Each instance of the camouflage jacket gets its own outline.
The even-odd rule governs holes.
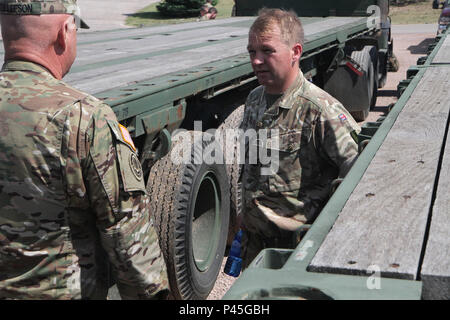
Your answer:
[[[127,130],[120,126],[111,108],[93,97],[72,88],[55,78],[44,68],[33,63],[18,61],[10,61],[5,64],[0,75],[0,294],[0,298],[25,299],[105,299],[109,285],[109,262],[113,267],[113,276],[123,299],[152,298],[168,286],[165,265],[158,245],[156,233],[149,215],[149,199],[146,193],[140,164]]]
[[[265,91],[263,85],[255,89],[249,94],[246,102],[243,121],[241,127],[246,135],[246,163],[243,168],[242,181],[245,202],[244,225],[248,229],[262,224],[261,219],[268,219],[283,229],[292,231],[303,224],[312,222],[328,200],[331,182],[340,175],[344,176],[351,166],[358,152],[356,135],[361,129],[341,104],[327,93],[305,79],[301,71],[294,84],[267,109]],[[260,162],[261,147],[270,160],[271,171],[265,173],[261,170],[267,170],[270,165]],[[250,152],[255,153],[255,144],[258,149],[258,162],[251,159]],[[249,138],[251,129],[259,134],[255,139]]]

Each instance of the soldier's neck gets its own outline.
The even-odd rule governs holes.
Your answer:
[[[295,67],[293,64],[291,72],[288,73],[281,83],[277,83],[269,86],[267,84],[265,87],[265,91],[266,93],[274,95],[283,94],[290,88],[295,81],[300,71],[300,70],[297,63]]]
[[[56,79],[61,80],[63,76],[62,68],[57,59],[49,59],[48,57],[44,57],[42,54],[38,54],[30,52],[25,52],[17,51],[15,52],[7,52],[5,55],[5,61],[16,60],[32,62],[40,65],[49,71]]]

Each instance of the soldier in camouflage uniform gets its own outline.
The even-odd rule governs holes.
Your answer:
[[[111,108],[88,94],[78,91],[61,81],[75,59],[77,21],[82,28],[87,26],[76,16],[79,11],[75,0],[33,1],[0,0],[2,31],[5,49],[5,61],[0,76],[0,299],[106,299],[111,279],[116,281],[122,299],[140,299],[165,298],[169,292],[166,269],[149,212],[149,200],[144,184],[142,171],[135,146],[126,128],[119,124]]]
[[[198,21],[202,21],[211,19],[215,19],[215,18],[217,14],[217,9],[212,5],[210,0],[208,0],[200,9],[200,14],[198,20]]]
[[[268,129],[269,136],[262,147],[260,138],[246,143],[247,160],[241,176],[244,195],[243,230],[242,250],[243,266],[247,267],[262,249],[271,247],[282,248],[295,248],[298,243],[297,231],[305,224],[313,222],[329,198],[332,181],[345,175],[350,168],[357,155],[358,150],[356,138],[360,128],[342,105],[330,95],[305,79],[299,67],[299,60],[302,54],[303,30],[300,22],[295,13],[276,9],[263,9],[250,29],[248,49],[253,69],[261,85],[250,93],[246,102],[243,121],[240,129],[246,132],[251,128],[261,133],[261,129]],[[251,165],[248,154],[252,143],[257,143],[259,148],[265,147],[268,155],[279,155],[272,160],[277,162],[278,171],[270,174],[262,174],[263,165],[259,162]],[[273,130],[278,130],[278,134],[274,136],[269,135]]]

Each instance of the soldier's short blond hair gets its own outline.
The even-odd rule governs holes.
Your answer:
[[[281,9],[273,9],[263,8],[258,13],[258,17],[251,26],[250,32],[260,35],[270,34],[276,25],[279,29],[281,34],[281,40],[289,46],[292,46],[297,43],[301,44],[303,47],[304,39],[304,31],[301,22],[296,13],[292,10],[288,11]]]

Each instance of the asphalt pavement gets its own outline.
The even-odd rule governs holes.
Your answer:
[[[81,16],[90,27],[89,32],[95,31],[108,30],[122,28],[126,28],[125,21],[128,15],[132,14],[155,2],[159,2],[159,0],[128,0],[124,1],[98,0],[78,0],[78,3],[81,10]]]
[[[392,25],[391,28],[392,34],[416,34],[435,33],[437,32],[438,24],[436,20],[436,23],[428,24],[412,24]]]

